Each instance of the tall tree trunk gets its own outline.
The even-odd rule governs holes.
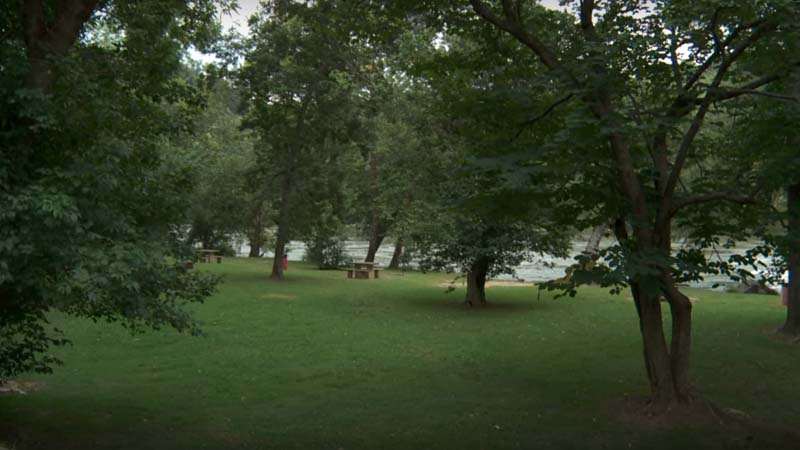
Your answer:
[[[643,354],[650,390],[652,404],[658,408],[666,408],[675,403],[688,402],[691,398],[691,389],[689,381],[689,361],[691,341],[691,303],[687,297],[679,292],[668,272],[661,279],[663,291],[669,302],[673,319],[671,347],[667,346],[663,323],[660,297],[656,294],[644,292],[639,280],[630,280],[631,291],[639,321],[643,344]],[[629,236],[623,219],[617,219],[614,224],[614,233],[621,244],[627,241]],[[662,251],[669,251],[670,228],[665,226],[661,233],[652,233],[660,236],[660,247]]]
[[[58,59],[63,58],[73,46],[85,24],[92,16],[97,6],[98,0],[64,0],[56,3],[55,16],[48,17],[43,0],[23,0],[22,5],[22,18],[29,70],[26,76],[26,84],[29,88],[49,91],[56,78],[56,63]]]
[[[261,249],[264,243],[259,240],[255,239],[250,239],[249,242],[250,249],[248,255],[249,258],[257,258],[261,256]]]
[[[291,170],[288,173],[283,175],[283,179],[281,185],[281,196],[279,216],[277,226],[276,241],[272,271],[270,278],[274,280],[284,280],[283,260],[285,253],[285,247],[288,242],[289,224],[289,196],[291,188]]]
[[[647,293],[639,288],[640,327],[644,346],[644,353],[646,369],[649,380],[651,393],[651,400],[653,404],[660,407],[669,405],[676,400],[673,378],[671,360],[664,333],[660,300],[659,296]]]
[[[600,242],[605,232],[608,228],[608,224],[602,224],[598,225],[593,229],[583,253],[591,258],[596,259],[599,253]]]
[[[390,262],[388,268],[391,269],[398,269],[400,265],[400,259],[403,254],[403,238],[398,238],[395,244],[395,248]]]
[[[278,234],[275,247],[272,271],[270,278],[274,280],[284,280],[283,261],[285,253],[285,248],[287,241],[281,229],[282,228],[279,224]]]
[[[800,182],[789,187],[787,191],[787,209],[789,216],[787,232],[789,249],[788,264],[789,280],[788,287],[789,293],[787,305],[787,317],[785,322],[780,331],[787,334],[795,336],[800,335]]]
[[[260,201],[258,205],[255,209],[248,235],[248,238],[250,249],[248,257],[253,258],[257,258],[261,256],[262,247],[264,246],[264,234],[263,211],[263,206]]]
[[[641,305],[642,301],[641,296],[641,290],[639,284],[634,281],[630,281],[630,287],[639,323],[640,334],[644,335],[644,325],[642,317],[642,309]],[[650,361],[647,351],[647,346],[643,346],[643,358],[645,362],[645,366],[648,380],[650,384],[651,393],[653,391],[655,386],[651,368]]]
[[[376,230],[373,230],[373,234],[370,239],[367,254],[365,258],[365,262],[374,262],[376,254],[385,236],[380,229]]]
[[[366,257],[364,262],[374,262],[375,256],[385,236],[379,210],[376,200],[379,187],[378,178],[378,165],[376,156],[374,153],[370,155],[370,187],[372,191],[371,197],[373,201],[371,211],[371,225],[369,245]]]
[[[486,304],[485,286],[489,265],[489,257],[482,256],[475,260],[467,273],[467,289],[465,302],[471,306],[480,305],[482,306]]]
[[[670,351],[671,367],[675,399],[680,403],[689,403],[692,398],[691,386],[689,374],[692,334],[692,304],[688,297],[679,290],[674,280],[671,269],[667,267],[662,269],[661,283],[664,296],[669,303],[672,323]],[[658,240],[657,244],[662,253],[666,256],[671,255],[671,232],[672,228],[670,219],[658,221],[659,225],[654,234]],[[659,213],[658,218],[663,216]]]
[[[670,274],[665,274],[663,278],[665,296],[669,303],[672,321],[672,329],[670,353],[672,377],[677,401],[681,403],[688,403],[692,398],[692,388],[689,375],[692,333],[692,304],[689,298],[679,291]]]

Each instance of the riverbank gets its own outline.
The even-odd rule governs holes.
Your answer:
[[[501,274],[496,279],[502,281],[522,280],[527,282],[538,283],[560,278],[564,276],[567,268],[576,262],[575,257],[585,250],[587,242],[583,240],[573,240],[571,247],[570,256],[566,258],[559,258],[548,255],[544,255],[529,261],[524,261],[514,268],[514,273]],[[703,280],[692,282],[689,287],[722,291],[738,286],[726,276],[709,274],[705,276]],[[344,247],[346,255],[355,261],[360,261],[364,259],[367,253],[368,241],[362,240],[345,240]],[[708,257],[725,260],[735,254],[742,254],[756,243],[744,243],[737,247],[723,248],[708,252]],[[386,240],[379,248],[374,261],[384,266],[388,266],[394,250],[394,242]],[[303,261],[305,256],[305,244],[301,241],[291,241],[288,246],[287,254],[290,261]],[[239,247],[237,251],[238,256],[248,256],[250,247],[243,243]],[[615,244],[613,240],[605,239],[601,241],[601,249]],[[680,248],[682,242],[674,242],[673,248]],[[767,266],[771,265],[771,260],[762,260]],[[267,251],[264,257],[271,257],[272,253]],[[772,289],[779,290],[779,286],[772,285]],[[412,263],[412,267],[416,267],[416,263]]]

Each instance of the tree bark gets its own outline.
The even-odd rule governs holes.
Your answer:
[[[485,284],[489,266],[489,257],[482,256],[475,260],[467,273],[467,290],[465,302],[471,306],[479,305],[483,307],[486,303]]]
[[[261,256],[261,252],[264,245],[264,232],[263,209],[263,205],[260,204],[255,208],[249,231],[248,238],[250,249],[248,257],[253,258],[257,258]]]
[[[278,234],[275,247],[272,271],[270,278],[274,280],[284,280],[283,262],[283,258],[285,254],[285,250],[286,240],[284,234],[281,229],[282,228],[279,224]]]
[[[676,401],[670,355],[664,334],[661,305],[659,296],[646,293],[639,288],[640,328],[643,340],[646,371],[649,379],[651,394],[651,402],[658,407],[666,407]]]
[[[674,386],[674,392],[679,403],[689,403],[692,398],[692,388],[689,375],[692,333],[692,304],[688,297],[679,291],[670,274],[666,274],[663,281],[664,285],[664,292],[670,307],[672,322],[672,330],[670,354],[671,360],[671,369]]]
[[[404,250],[403,240],[400,238],[398,238],[395,244],[395,248],[390,262],[388,268],[391,269],[398,269],[400,266],[400,258],[402,257]]]
[[[375,257],[378,250],[385,236],[380,229],[377,230],[373,229],[373,234],[370,239],[367,254],[365,258],[365,262],[374,262]]]
[[[631,292],[639,323],[640,334],[644,335],[644,323],[642,318],[641,297],[641,290],[639,284],[631,280],[630,285]],[[654,389],[653,376],[651,372],[651,368],[647,351],[647,347],[643,345],[643,358],[645,362],[646,373],[650,385],[651,393]]]
[[[261,248],[263,244],[263,243],[259,241],[254,239],[250,239],[249,241],[250,249],[248,255],[249,258],[257,258],[261,256]]]
[[[592,259],[596,259],[599,253],[599,248],[600,242],[605,232],[608,228],[608,224],[602,224],[596,226],[593,230],[587,242],[587,244],[583,252],[585,255],[591,257]]]
[[[56,78],[56,64],[58,59],[63,58],[73,46],[86,22],[90,19],[97,6],[97,0],[64,0],[57,3],[55,16],[49,21],[47,17],[42,0],[24,0],[22,4],[22,17],[27,56],[30,68],[26,78],[26,86],[33,89],[49,90]]]
[[[289,195],[291,188],[291,171],[284,175],[281,185],[281,196],[279,217],[277,225],[276,242],[272,271],[270,278],[274,280],[284,280],[283,262],[283,258],[285,254],[285,247],[288,241],[289,223]]]
[[[789,216],[787,231],[787,235],[790,240],[788,243],[789,249],[788,264],[789,280],[788,287],[789,293],[787,305],[787,317],[785,322],[780,331],[786,334],[794,336],[800,335],[800,182],[789,187],[787,191],[787,209]]]
[[[370,157],[370,184],[372,192],[371,197],[373,201],[371,211],[371,230],[368,251],[364,262],[373,262],[376,254],[386,234],[381,220],[380,213],[376,200],[379,187],[378,180],[378,165],[376,155],[372,154]]]
[[[630,280],[630,287],[639,322],[643,343],[643,354],[646,372],[649,383],[652,403],[656,408],[665,409],[676,403],[685,403],[691,401],[691,385],[689,381],[689,362],[691,343],[691,303],[687,297],[678,291],[669,272],[665,272],[661,279],[662,289],[669,302],[673,319],[671,347],[667,346],[663,325],[660,296],[642,291],[640,280]],[[614,224],[614,233],[620,243],[627,242],[629,237],[624,219],[617,219]],[[657,233],[651,233],[660,237],[662,251],[669,246],[669,226]]]

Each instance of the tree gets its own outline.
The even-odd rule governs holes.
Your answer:
[[[190,167],[193,177],[193,194],[190,203],[189,217],[191,224],[189,239],[193,242],[199,242],[203,248],[229,248],[234,234],[243,233],[249,237],[251,249],[258,253],[263,242],[266,225],[264,215],[267,207],[259,190],[260,180],[255,172],[256,160],[252,133],[241,129],[241,118],[236,111],[239,107],[238,95],[226,79],[215,80],[210,89],[205,109],[197,117],[194,128],[201,132],[188,132],[174,155],[177,164],[184,164]]]
[[[773,87],[772,94],[796,100],[774,99],[764,99],[750,102],[743,107],[736,119],[741,124],[730,132],[732,150],[725,158],[738,168],[737,175],[752,178],[766,195],[775,195],[773,202],[766,202],[758,214],[754,234],[763,240],[763,244],[752,250],[746,255],[731,262],[731,266],[754,271],[760,270],[762,280],[778,284],[785,282],[784,273],[788,272],[788,283],[789,297],[786,320],[779,331],[791,337],[800,336],[800,310],[798,276],[800,272],[800,231],[798,219],[800,215],[800,180],[797,175],[800,170],[800,138],[795,127],[800,117],[800,72]],[[773,258],[774,270],[766,271],[759,265],[759,258]],[[749,167],[749,171],[744,172],[741,167]]]
[[[191,118],[203,103],[195,89],[180,76],[182,49],[192,41],[202,48],[214,37],[216,2],[143,2],[72,0],[55,2],[27,0],[18,8],[6,8],[0,16],[3,44],[0,54],[0,106],[2,110],[0,159],[0,378],[28,371],[49,371],[56,360],[48,351],[51,345],[66,342],[58,331],[47,327],[47,311],[58,310],[74,315],[120,323],[135,330],[166,325],[182,330],[199,331],[181,304],[201,300],[211,292],[216,280],[177,268],[173,261],[187,257],[189,249],[178,240],[176,230],[185,221],[186,172],[168,162],[163,151],[174,137],[191,127]]]
[[[413,235],[421,256],[420,266],[424,269],[455,270],[463,273],[467,281],[465,303],[471,306],[486,306],[485,284],[488,278],[501,274],[514,274],[513,267],[544,253],[565,256],[568,243],[567,235],[554,233],[545,215],[533,214],[525,219],[517,212],[513,215],[501,208],[483,208],[479,211],[477,206],[445,209],[440,206],[435,217],[430,215],[427,224],[419,227]],[[484,199],[474,203],[484,203]]]
[[[373,262],[378,249],[387,236],[394,235],[396,242],[395,254],[401,252],[403,237],[407,232],[407,223],[413,213],[409,208],[415,198],[425,198],[425,191],[434,188],[435,179],[427,176],[430,172],[420,171],[420,164],[431,159],[427,154],[434,139],[426,109],[425,93],[416,85],[408,80],[395,79],[391,75],[372,83],[375,91],[370,102],[375,112],[371,117],[365,117],[364,127],[366,131],[358,140],[363,155],[350,165],[353,169],[348,177],[346,189],[351,193],[349,211],[350,221],[357,223],[369,238],[369,245],[365,261]],[[395,70],[387,66],[378,72]],[[394,260],[399,265],[399,255]]]
[[[652,6],[644,2],[597,4],[592,0],[582,0],[576,4],[577,22],[537,6],[527,7],[521,2],[504,1],[498,7],[482,0],[469,0],[474,12],[487,24],[508,34],[530,52],[547,70],[546,77],[582,106],[570,121],[577,136],[590,135],[597,140],[578,146],[583,154],[560,150],[559,156],[546,159],[571,166],[578,173],[588,174],[594,164],[613,169],[612,190],[602,201],[607,219],[617,219],[615,229],[619,245],[612,260],[615,283],[630,286],[640,322],[646,367],[651,391],[651,404],[662,410],[673,404],[689,404],[695,396],[688,376],[692,330],[691,301],[676,287],[676,280],[700,275],[689,268],[688,253],[673,253],[671,242],[674,220],[694,209],[728,203],[752,204],[753,186],[743,186],[745,194],[698,183],[687,187],[682,181],[686,173],[709,156],[701,142],[714,136],[706,133],[713,108],[746,96],[769,95],[763,88],[785,77],[797,63],[781,42],[796,42],[797,7],[790,2],[739,2],[725,5],[709,1],[686,3],[656,2]],[[672,316],[671,342],[668,346],[663,328],[660,296],[665,296]],[[760,57],[769,64],[756,64]]]
[[[438,173],[427,185],[430,191],[421,195],[428,205],[424,214],[412,227],[412,235],[422,256],[422,267],[462,271],[467,280],[466,304],[483,306],[486,302],[485,284],[488,277],[513,272],[513,266],[544,253],[565,255],[571,227],[555,219],[570,207],[555,208],[551,189],[546,187],[560,175],[530,165],[528,173],[518,173],[511,177],[502,167],[514,161],[531,146],[541,144],[550,133],[543,127],[538,134],[521,135],[518,122],[508,120],[508,115],[527,111],[553,96],[549,89],[529,80],[529,72],[537,70],[529,65],[514,64],[521,52],[508,42],[488,45],[474,35],[465,33],[441,33],[429,29],[404,38],[406,51],[415,55],[411,63],[406,63],[406,72],[430,86],[432,102],[425,114],[436,119],[442,124],[436,128],[437,146],[426,145],[425,150],[447,155],[438,166]],[[497,86],[512,85],[514,90]]]
[[[778,331],[796,338],[800,335],[800,175],[800,135],[795,128],[800,115],[800,70],[796,70],[794,76],[784,83],[784,93],[795,99],[795,104],[785,104],[778,108],[771,105],[764,108],[759,108],[758,112],[764,113],[763,117],[772,119],[773,124],[777,119],[778,129],[769,126],[767,137],[763,132],[755,132],[750,135],[751,139],[757,137],[769,139],[758,144],[762,149],[766,147],[775,151],[767,158],[771,163],[763,173],[762,179],[771,181],[774,190],[776,182],[782,184],[785,191],[785,206],[782,223],[785,234],[779,237],[766,236],[767,241],[777,242],[780,269],[786,269],[788,276],[786,287],[789,292],[788,296],[786,320]],[[775,143],[775,147],[763,145],[768,142]]]
[[[267,192],[277,213],[275,220],[277,227],[272,279],[283,279],[282,261],[287,243],[292,236],[308,232],[319,202],[327,202],[338,193],[337,161],[341,152],[348,148],[349,137],[359,125],[355,107],[356,78],[352,75],[362,67],[357,46],[342,28],[336,5],[331,2],[299,3],[283,1],[263,3],[262,10],[251,21],[253,32],[240,79],[247,94],[250,107],[247,125],[259,133],[259,155],[268,180]]]

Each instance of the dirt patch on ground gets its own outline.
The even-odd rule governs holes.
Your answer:
[[[669,408],[665,410],[656,410],[650,405],[645,397],[637,397],[633,396],[608,402],[603,408],[607,415],[613,419],[637,430],[646,431],[662,431],[682,427],[697,427],[718,426],[723,424],[722,418],[715,414],[714,409],[709,405],[700,401],[687,407],[675,408]]]
[[[800,433],[788,427],[766,423],[751,417],[745,412],[729,408],[723,408],[702,399],[695,400],[690,406],[671,407],[665,410],[654,410],[644,397],[627,397],[623,399],[608,402],[603,408],[607,416],[637,431],[650,432],[660,432],[678,429],[694,429],[704,433],[711,433],[725,443],[722,448],[751,449],[782,449],[795,448],[800,440]]]
[[[536,285],[531,282],[518,281],[510,280],[493,280],[491,281],[487,281],[485,285],[486,288],[495,287],[532,287]],[[443,282],[437,283],[437,286],[440,287],[446,288],[451,286],[455,287],[466,286],[466,282],[458,281],[454,283],[448,282]]]
[[[24,395],[31,392],[35,392],[43,389],[47,386],[44,382],[32,381],[24,381],[10,380],[5,382],[0,382],[0,395],[8,395],[19,394]]]
[[[292,299],[296,298],[296,296],[284,294],[263,294],[258,296],[258,298],[263,299]]]

